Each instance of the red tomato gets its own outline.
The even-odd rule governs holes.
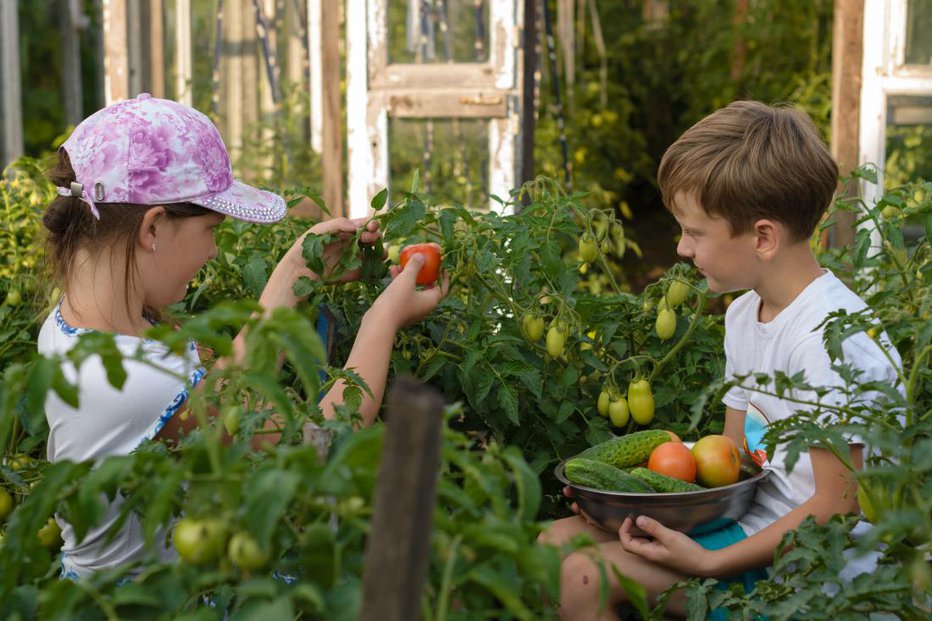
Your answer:
[[[648,468],[652,471],[692,483],[696,482],[697,470],[696,460],[688,447],[680,442],[671,441],[657,446],[650,455],[648,462]]]
[[[429,285],[435,283],[439,277],[441,258],[441,249],[438,243],[419,243],[406,246],[401,250],[399,263],[402,269],[404,269],[410,258],[416,254],[423,254],[425,261],[417,277],[417,284],[422,285]]]

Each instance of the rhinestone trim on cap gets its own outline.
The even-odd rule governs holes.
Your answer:
[[[242,220],[268,223],[278,221],[285,215],[286,207],[284,199],[277,195],[266,193],[273,197],[272,206],[255,205],[246,207],[219,197],[214,197],[196,201],[203,206]]]

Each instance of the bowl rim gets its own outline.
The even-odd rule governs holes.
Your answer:
[[[701,494],[718,493],[741,486],[746,486],[752,482],[757,484],[770,475],[771,470],[761,466],[760,471],[749,477],[728,485],[684,492],[624,492],[598,489],[570,482],[565,476],[564,469],[566,462],[575,457],[575,455],[561,460],[554,468],[554,474],[559,481],[572,488],[587,492],[592,492],[608,496],[618,497],[647,498],[661,495],[665,497],[686,496],[696,496]]]

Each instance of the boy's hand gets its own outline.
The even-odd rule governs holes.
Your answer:
[[[647,533],[648,537],[639,537],[632,534],[631,530],[635,523],[630,517],[626,518],[619,530],[619,538],[624,549],[643,558],[689,575],[704,577],[709,575],[710,552],[683,533],[666,527],[656,520],[645,516],[638,516],[636,522],[638,528]]]

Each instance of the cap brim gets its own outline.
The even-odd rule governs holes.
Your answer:
[[[256,188],[235,180],[233,184],[225,191],[207,197],[190,200],[190,202],[237,219],[257,223],[270,223],[278,221],[285,216],[287,207],[284,199],[279,195]]]

